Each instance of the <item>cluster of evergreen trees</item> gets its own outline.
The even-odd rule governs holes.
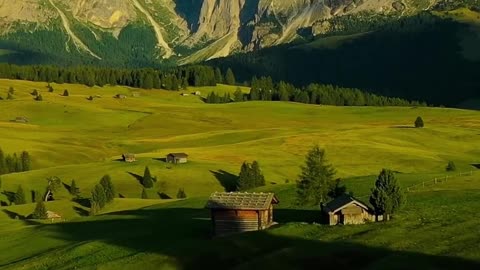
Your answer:
[[[237,186],[238,184],[238,190],[243,191],[262,186],[265,186],[265,178],[263,174],[257,161],[253,161],[252,163],[245,162],[242,164],[238,179]]]
[[[94,188],[92,192],[91,201],[91,205],[90,214],[95,215],[108,204],[112,202],[116,196],[116,191],[110,176],[105,174],[100,181]]]
[[[220,103],[229,103],[233,101],[229,93],[225,93],[223,96],[214,92],[210,92],[212,93],[208,94],[204,101],[207,103],[219,104]]]
[[[0,149],[0,175],[3,174],[13,173],[18,172],[22,172],[31,170],[31,158],[28,152],[24,151],[19,155],[18,156],[15,152],[13,155],[7,154],[6,156],[5,154],[1,148]]]
[[[191,86],[214,86],[219,83],[235,84],[235,78],[231,69],[227,69],[225,77],[220,69],[216,69],[208,66],[189,66],[174,68],[166,70],[158,70],[150,68],[138,69],[118,69],[94,67],[68,67],[46,66],[21,66],[5,64],[0,64],[0,78],[47,82],[64,83],[77,83],[89,86],[120,85],[146,89],[154,89],[177,90]]]

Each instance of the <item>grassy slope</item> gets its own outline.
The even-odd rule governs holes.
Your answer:
[[[75,85],[55,86],[55,93],[46,93],[45,84],[14,81],[0,81],[0,95],[4,96],[9,86],[16,87],[16,100],[0,102],[0,146],[7,152],[27,150],[33,154],[35,171],[2,176],[2,189],[15,191],[19,183],[27,190],[43,190],[46,177],[54,175],[61,177],[67,185],[73,177],[84,195],[88,196],[91,189],[104,173],[110,173],[120,194],[128,198],[139,198],[142,187],[131,173],[142,174],[145,165],[149,165],[152,171],[167,187],[156,187],[173,197],[181,186],[192,199],[159,205],[139,210],[131,210],[166,201],[119,199],[105,211],[113,213],[91,218],[82,217],[89,208],[68,201],[70,197],[65,190],[58,192],[55,198],[63,200],[47,204],[48,208],[61,214],[69,222],[58,224],[36,226],[11,217],[30,214],[34,205],[5,207],[1,214],[0,245],[13,251],[0,254],[0,267],[15,269],[23,265],[28,269],[67,269],[75,266],[92,270],[99,263],[102,269],[116,269],[120,266],[143,267],[157,270],[159,266],[188,268],[200,262],[196,254],[216,254],[227,249],[219,259],[221,264],[231,261],[241,269],[265,263],[252,257],[265,258],[267,263],[290,265],[298,258],[306,246],[324,250],[337,245],[338,240],[352,242],[353,249],[364,249],[369,254],[390,254],[393,258],[382,260],[372,256],[373,266],[378,267],[397,259],[389,250],[395,250],[459,256],[477,260],[480,252],[469,244],[479,240],[472,227],[479,224],[472,209],[478,208],[478,184],[474,182],[478,177],[459,179],[470,184],[441,187],[447,190],[421,190],[409,199],[410,205],[397,220],[386,226],[375,225],[332,228],[293,224],[283,226],[268,232],[212,242],[208,238],[208,213],[201,209],[209,192],[223,190],[221,183],[230,182],[244,160],[259,160],[267,178],[268,186],[260,190],[273,190],[279,195],[282,203],[276,215],[280,222],[299,221],[313,214],[308,210],[292,209],[294,193],[292,184],[285,184],[286,179],[294,180],[307,149],[315,142],[327,149],[330,160],[338,170],[338,175],[347,178],[348,186],[358,195],[366,195],[374,180],[372,176],[385,166],[403,173],[398,175],[404,187],[442,174],[448,160],[454,160],[461,171],[470,169],[470,163],[479,163],[480,128],[479,113],[474,111],[433,108],[382,108],[352,107],[344,108],[273,102],[267,103],[255,102],[216,105],[203,103],[195,96],[183,97],[177,92],[135,90],[122,87],[91,88]],[[459,229],[466,244],[462,246],[456,239],[448,250],[436,250],[433,241],[422,243],[404,239],[403,234],[411,229],[420,237],[429,232],[440,241],[449,241]],[[171,167],[157,159],[172,151],[185,151],[191,155],[189,164]],[[136,152],[140,160],[132,165],[116,161],[122,152]],[[427,125],[425,129],[406,129],[418,115],[422,115]],[[132,91],[140,91],[141,97],[116,100],[111,97],[119,92],[130,95]],[[236,87],[199,88],[205,94],[212,90],[219,92],[234,91]],[[45,99],[35,103],[29,94],[34,88],[39,89]],[[16,124],[8,121],[22,114],[31,120],[29,124]],[[438,220],[445,220],[445,233],[437,234]],[[71,97],[58,96],[65,88],[70,90]],[[102,95],[92,102],[86,100],[87,95]],[[458,224],[447,218],[451,213]],[[239,258],[250,258],[242,265]],[[200,253],[198,246],[205,246]]]

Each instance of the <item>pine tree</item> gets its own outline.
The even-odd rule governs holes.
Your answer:
[[[26,200],[24,191],[21,185],[20,185],[17,190],[17,191],[14,196],[14,201],[15,205],[21,205],[26,203]]]
[[[97,184],[92,192],[92,201],[98,205],[99,209],[103,209],[105,206],[107,202],[107,200],[104,188],[103,187],[101,184]]]
[[[48,92],[54,92],[54,88],[49,84],[47,86]]]
[[[251,168],[250,164],[245,161],[242,165],[241,168],[238,179],[238,189],[241,191],[245,191],[254,187],[254,182],[253,178],[251,174]]]
[[[81,194],[80,193],[79,188],[78,188],[74,179],[72,179],[69,190],[69,192],[72,196],[77,197]]]
[[[27,151],[23,151],[21,155],[21,159],[22,171],[30,171],[31,169],[31,161],[29,153]]]
[[[225,76],[225,83],[229,85],[235,85],[236,81],[233,71],[229,68],[228,69]]]
[[[151,174],[149,169],[148,166],[146,166],[144,171],[144,175],[142,179],[142,183],[145,188],[152,188],[153,186],[153,182]]]
[[[32,214],[32,218],[35,219],[46,219],[48,218],[47,211],[45,204],[43,201],[38,201],[36,204],[36,206],[34,211]]]
[[[177,199],[183,199],[187,198],[187,196],[183,188],[179,188],[178,192],[177,193]]]
[[[257,161],[253,161],[253,162],[251,166],[251,173],[253,178],[254,186],[255,187],[265,186],[265,179],[260,167],[259,163]]]
[[[15,172],[15,162],[12,156],[11,155],[7,155],[5,158],[6,173],[11,173]]]
[[[100,210],[100,208],[97,202],[96,203],[93,199],[91,200],[90,201],[90,206],[91,204],[89,215],[92,216],[96,215]]]
[[[235,92],[234,93],[234,101],[236,102],[240,102],[244,101],[244,95],[240,88],[241,87],[237,87]]]
[[[377,215],[384,215],[384,220],[388,220],[390,216],[396,212],[405,202],[404,196],[399,185],[398,184],[394,174],[391,170],[383,169],[380,173],[375,183],[375,187],[372,189],[372,193],[370,197],[370,202],[373,206]]]
[[[340,179],[336,179],[334,183],[333,182],[329,192],[329,197],[333,199],[343,196],[343,195],[347,194],[347,189],[342,180],[339,178]]]
[[[8,93],[7,96],[7,98],[5,99],[9,100],[13,100],[14,98],[13,94],[12,93]]]
[[[8,173],[8,169],[5,161],[5,155],[2,149],[0,147],[0,175]]]
[[[143,188],[142,191],[141,198],[144,199],[148,199],[148,194],[145,188]]]
[[[35,97],[36,102],[37,101],[43,101],[43,98],[41,94]]]
[[[8,92],[8,94],[14,95],[15,91],[15,89],[14,88],[10,86]]]
[[[64,98],[65,97],[68,97],[69,96],[69,92],[66,88],[63,93]]]
[[[37,89],[34,89],[31,94],[32,95],[36,97],[40,94],[39,93]]]
[[[23,169],[21,159],[20,160],[15,152],[13,155],[14,171],[15,172],[23,172]]]
[[[302,205],[306,205],[310,204],[314,205],[325,202],[329,199],[329,195],[331,184],[335,175],[335,171],[332,165],[328,164],[324,150],[317,145],[315,145],[308,153],[306,157],[305,165],[301,167],[302,171],[297,182],[297,202]]]
[[[215,80],[217,84],[219,84],[223,83],[224,79],[223,81],[223,76],[221,70],[218,68],[216,68],[215,71]]]
[[[116,196],[116,191],[111,179],[112,178],[108,175],[104,175],[106,176],[103,176],[100,182],[104,189],[106,197],[106,202],[109,203],[113,201]]]
[[[423,128],[424,126],[424,122],[422,118],[422,117],[419,116],[419,118],[418,116],[415,122],[415,127],[418,128]]]
[[[446,171],[450,172],[451,171],[456,171],[456,165],[453,161],[449,161],[446,168]]]

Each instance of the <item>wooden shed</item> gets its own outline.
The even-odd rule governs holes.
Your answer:
[[[118,94],[114,96],[115,98],[120,99],[125,99],[128,97],[126,95],[122,94]]]
[[[28,118],[23,116],[18,116],[20,117],[16,117],[14,121],[14,122],[19,123],[27,123],[29,122]]]
[[[171,153],[166,156],[166,161],[169,163],[180,164],[189,162],[188,161],[188,155],[185,153]]]
[[[230,193],[213,193],[206,204],[206,208],[211,210],[211,218],[214,235],[218,236],[249,231],[253,231],[262,230],[270,227],[273,223],[273,205],[280,203],[273,193],[252,193],[232,192]]]
[[[363,224],[368,221],[376,221],[376,217],[373,210],[368,206],[364,203],[348,195],[344,195],[322,206],[322,212],[325,222],[330,225],[334,225],[341,224],[345,225],[350,224]]]
[[[47,212],[47,219],[51,220],[52,222],[56,220],[61,220],[62,218],[59,214],[51,211],[47,211],[46,214]]]
[[[136,159],[135,154],[130,153],[126,153],[122,155],[122,158],[124,162],[126,162],[131,163],[136,161]]]

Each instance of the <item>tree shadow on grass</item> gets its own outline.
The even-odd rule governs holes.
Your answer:
[[[150,208],[106,214],[100,219],[90,219],[86,222],[70,222],[39,226],[39,230],[51,231],[53,236],[73,244],[82,242],[99,241],[107,244],[129,249],[135,252],[161,255],[161,260],[156,261],[156,268],[192,269],[317,269],[321,264],[322,268],[347,269],[478,269],[480,263],[460,258],[422,254],[418,253],[392,250],[385,248],[367,246],[351,242],[343,241],[326,242],[308,238],[302,232],[302,227],[298,228],[298,235],[305,238],[284,236],[280,233],[273,233],[266,231],[247,233],[215,238],[211,237],[211,224],[208,210],[197,208],[182,208],[179,203],[163,208]],[[306,213],[302,211],[291,210],[283,213],[290,220],[295,220],[294,216],[303,217]],[[99,258],[96,264],[108,263],[114,258]],[[59,267],[51,260],[51,268]],[[277,211],[276,216],[283,215]]]
[[[153,160],[159,161],[165,163],[167,163],[167,159],[165,158],[153,158]]]
[[[477,169],[480,169],[480,163],[478,164],[472,164],[470,165]]]
[[[15,193],[13,192],[8,191],[4,191],[0,194],[6,195],[5,196],[10,204],[10,205],[14,202],[15,198]]]
[[[139,183],[139,184],[143,186],[143,176],[137,174],[132,172],[126,172],[130,175],[136,179]]]
[[[79,204],[80,205],[84,207],[90,208],[91,206],[91,200],[88,198],[76,198],[72,200],[74,202]]]
[[[80,207],[74,206],[73,208],[76,213],[81,216],[87,216],[89,215],[89,211],[86,210]]]
[[[5,210],[1,210],[11,219],[18,219],[22,220],[25,219],[25,216],[19,214],[9,210],[3,209]]]
[[[237,190],[238,188],[238,176],[230,173],[223,170],[214,171],[210,170],[210,171],[224,188],[226,192],[232,192]]]
[[[415,129],[415,128],[414,126],[404,125],[394,125],[396,126],[392,126],[389,128],[404,129]]]

